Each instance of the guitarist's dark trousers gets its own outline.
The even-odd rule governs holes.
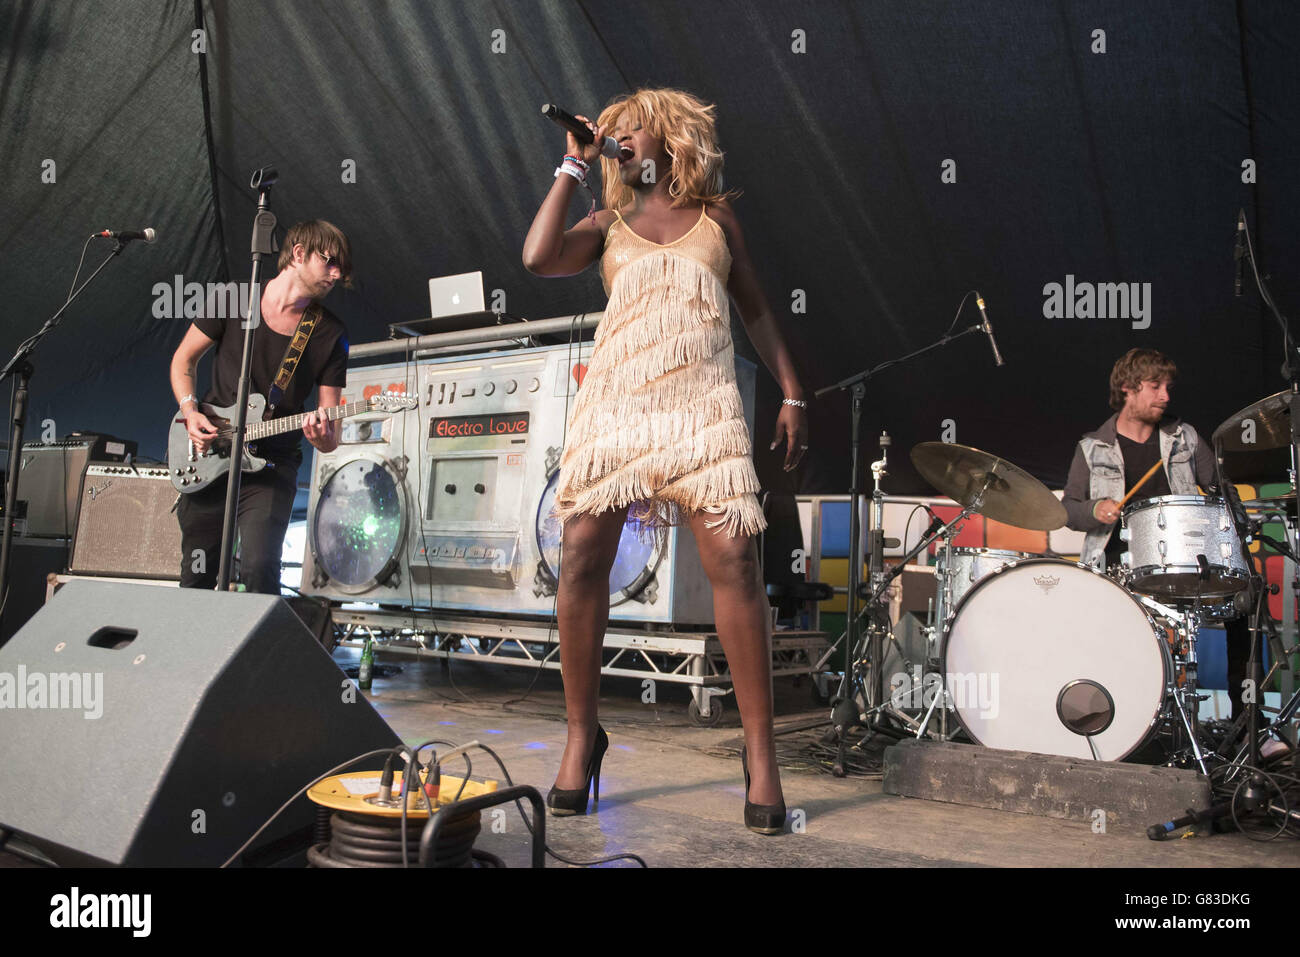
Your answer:
[[[239,578],[249,592],[279,595],[282,550],[297,488],[297,468],[287,464],[268,467],[256,473],[242,475],[237,522],[239,537]],[[178,508],[178,517],[182,532],[181,587],[215,588],[219,571],[221,538],[227,487],[223,479],[198,492],[182,496]]]

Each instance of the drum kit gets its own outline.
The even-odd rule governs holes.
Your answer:
[[[885,714],[907,735],[948,739],[962,733],[976,745],[1097,760],[1137,759],[1199,769],[1204,774],[1220,757],[1197,716],[1204,696],[1197,684],[1197,634],[1203,625],[1240,617],[1262,601],[1262,589],[1251,590],[1250,516],[1280,517],[1288,531],[1279,551],[1296,553],[1295,495],[1241,503],[1226,482],[1223,495],[1167,495],[1133,500],[1122,508],[1120,538],[1127,546],[1119,565],[1107,571],[1056,556],[952,545],[963,524],[975,514],[1024,529],[1050,531],[1066,524],[1065,508],[1042,482],[995,454],[952,443],[925,442],[912,449],[911,458],[919,473],[937,490],[962,505],[962,512],[944,525],[937,517],[922,539],[892,571],[880,565],[863,587],[870,634],[853,658],[875,681],[860,681],[865,713]],[[936,557],[934,609],[926,626],[926,700],[885,693],[885,676],[869,662],[886,660],[880,646],[894,639],[885,605],[889,585],[907,562],[934,544]],[[1291,446],[1288,406],[1275,395],[1243,410],[1215,431],[1216,448],[1228,448],[1221,436],[1238,435],[1243,421],[1256,422],[1255,441]],[[875,527],[880,529],[883,462],[873,464],[876,487]],[[1297,711],[1297,694],[1273,723],[1286,724]]]

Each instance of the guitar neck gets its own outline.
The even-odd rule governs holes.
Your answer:
[[[301,430],[308,416],[316,414],[314,412],[273,419],[251,424],[247,428],[246,441],[250,442],[293,431]],[[369,407],[369,400],[360,400],[345,405],[326,407],[325,414],[327,419],[333,421],[368,411]]]

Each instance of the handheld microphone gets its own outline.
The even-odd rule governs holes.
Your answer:
[[[594,135],[587,125],[568,112],[553,104],[543,104],[541,108],[542,114],[570,132],[580,144],[586,145],[594,142]],[[620,155],[620,148],[614,138],[606,136],[602,145],[601,154],[609,158],[618,159]]]
[[[105,229],[93,235],[106,238],[111,238],[124,243],[134,240],[142,240],[148,243],[154,242],[157,232],[152,228],[146,228],[141,231],[113,231]]]
[[[980,293],[976,291],[976,302],[982,317],[982,329],[989,339],[996,365],[1000,367],[1004,365],[1004,361],[997,346],[992,326],[988,319],[985,309],[985,303]]]
[[[1234,296],[1239,298],[1242,294],[1243,262],[1245,255],[1245,244],[1244,240],[1246,227],[1244,211],[1240,211],[1238,219],[1234,252],[1235,275],[1234,284]]]

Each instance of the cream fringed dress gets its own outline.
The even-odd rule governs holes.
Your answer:
[[[760,488],[752,460],[752,448],[735,377],[726,283],[732,261],[722,228],[701,209],[700,219],[688,233],[671,244],[659,245],[636,235],[618,214],[608,230],[600,266],[608,304],[595,333],[593,352],[575,400],[561,462],[554,517],[561,521],[580,513],[598,514],[629,504],[629,516],[653,527],[684,524],[691,513],[706,512],[716,516],[705,523],[730,535],[757,533],[767,526],[756,495]]]

